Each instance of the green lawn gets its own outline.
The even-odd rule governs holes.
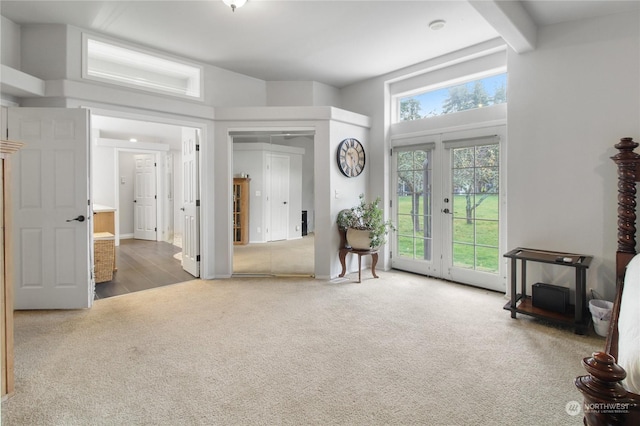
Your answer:
[[[497,272],[499,265],[499,222],[499,195],[489,195],[475,210],[470,224],[466,218],[466,196],[456,194],[453,198],[453,257],[455,266],[490,272]],[[411,196],[400,196],[398,202],[398,221],[397,226],[399,255],[419,259],[424,259],[430,243],[430,233],[425,231],[425,221],[427,229],[429,225],[430,216],[425,216],[420,198],[420,205],[418,231],[414,233],[413,218],[411,214]]]

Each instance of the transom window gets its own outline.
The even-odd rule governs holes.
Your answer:
[[[415,120],[437,116],[499,104],[506,102],[507,73],[495,75],[471,81],[465,83],[423,92],[399,99],[399,121],[406,121]]]
[[[95,80],[99,80],[130,87],[177,96],[202,99],[201,88],[202,70],[201,66],[171,59],[129,48],[106,41],[86,36],[85,41],[86,48],[84,58],[83,77]]]

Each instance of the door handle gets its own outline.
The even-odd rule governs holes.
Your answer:
[[[66,220],[66,222],[76,221],[80,222],[84,222],[85,220],[85,216],[81,215],[80,215],[73,219]]]
[[[285,201],[282,203],[286,205],[287,203],[287,201]]]
[[[183,207],[179,209],[182,211],[185,211],[185,208]]]
[[[452,212],[447,208],[443,209],[440,211],[446,214],[452,214]]]

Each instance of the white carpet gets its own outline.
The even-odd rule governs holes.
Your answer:
[[[91,310],[71,311],[15,312],[16,393],[2,404],[2,425],[476,425],[580,425],[582,419],[566,414],[565,404],[581,398],[572,381],[582,373],[581,359],[603,346],[603,338],[582,336],[526,318],[511,319],[500,294],[405,273],[381,272],[381,278],[335,283],[299,278],[276,279],[240,278],[212,281],[194,281],[97,301]]]

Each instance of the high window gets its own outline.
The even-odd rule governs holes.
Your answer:
[[[409,96],[399,98],[399,121],[407,121],[421,119],[499,104],[506,102],[506,88],[507,84],[506,73],[500,74],[456,85],[423,92]]]
[[[108,41],[86,36],[83,69],[83,77],[88,79],[104,81],[114,84],[183,97],[201,99],[202,66],[197,65],[122,46]]]

